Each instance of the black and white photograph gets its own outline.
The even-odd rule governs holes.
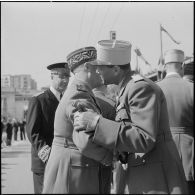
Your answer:
[[[194,194],[194,54],[194,1],[1,1],[1,194]]]

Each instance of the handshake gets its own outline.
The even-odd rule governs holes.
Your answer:
[[[76,131],[80,131],[85,130],[85,132],[90,132],[95,131],[96,126],[99,120],[101,115],[100,115],[93,111],[89,110],[84,112],[79,112],[77,111],[74,115],[74,128]]]

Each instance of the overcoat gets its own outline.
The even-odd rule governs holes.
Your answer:
[[[112,151],[104,148],[93,143],[91,134],[85,134],[84,131],[77,132],[73,130],[73,116],[75,112],[85,110],[88,108],[100,113],[102,112],[99,104],[96,100],[92,91],[88,84],[74,77],[68,86],[61,100],[56,112],[54,124],[54,138],[51,153],[45,171],[44,180],[43,193],[57,193],[61,194],[67,193],[96,194],[109,193],[111,181],[111,168],[113,156]]]
[[[28,138],[31,143],[31,169],[33,172],[40,173],[44,173],[45,165],[42,161],[38,156],[38,152],[43,146],[47,145],[51,146],[54,135],[54,120],[55,112],[59,103],[59,102],[53,93],[49,89],[32,97],[30,100],[28,108],[26,126],[26,130]]]
[[[121,178],[128,186],[129,194],[141,194],[146,193],[160,194],[158,193],[167,194],[175,194],[187,193],[187,187],[184,172],[177,149],[171,135],[168,118],[166,100],[162,91],[155,83],[148,79],[138,75],[133,78],[131,76],[127,75],[124,79],[120,87],[119,99],[116,116],[116,122],[111,121],[102,117],[101,116],[95,130],[94,137],[94,142],[103,146],[109,149],[114,149],[121,153],[122,152],[128,152],[127,169],[123,170],[125,173]]]
[[[183,79],[180,75],[176,74],[171,74],[173,75],[168,75],[162,80],[157,83],[163,91],[165,95],[167,103],[169,117],[170,127],[172,135],[177,147],[184,168],[186,179],[190,181],[194,180],[194,124],[193,120],[194,94],[194,83]]]

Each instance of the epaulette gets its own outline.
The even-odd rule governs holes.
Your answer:
[[[78,91],[86,91],[84,92],[88,91],[87,87],[84,85],[77,84],[76,86]]]
[[[141,80],[145,80],[144,79],[141,75],[137,74],[139,75],[132,75],[132,77],[135,83],[136,82]]]
[[[45,92],[43,91],[42,91],[34,95],[33,96],[33,97],[37,97]]]

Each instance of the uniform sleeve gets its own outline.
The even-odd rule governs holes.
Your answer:
[[[85,156],[89,158],[91,158],[105,165],[110,165],[112,164],[113,156],[112,151],[105,148],[93,142],[93,134],[87,133],[85,131],[81,131],[79,132],[73,129],[73,133],[72,138],[73,136],[73,141],[81,153]],[[72,104],[69,104],[69,116],[71,119],[72,123],[74,123],[73,119],[74,117],[73,116],[76,111],[78,111],[78,108],[71,105],[77,105],[76,102],[79,102],[80,105],[82,105],[83,109],[91,109],[95,111],[95,112],[99,112],[98,111],[96,107],[92,101],[87,93],[83,92],[79,92],[73,97],[72,98]]]
[[[29,105],[27,115],[26,126],[26,130],[28,138],[32,145],[34,149],[37,153],[45,146],[46,146],[46,142],[43,136],[42,135],[42,128],[41,123],[42,125],[42,111],[41,106],[39,101],[36,97],[32,97],[29,103]]]
[[[157,94],[155,93],[153,88],[146,83],[147,82],[138,84],[135,87],[128,91],[127,100],[127,106],[118,111],[117,115],[121,115],[121,118],[125,119],[129,119],[129,115],[123,111],[127,109],[127,112],[129,112],[130,118],[129,122],[125,122],[128,120],[124,120],[120,122],[114,122],[107,119],[101,117],[95,131],[94,138],[94,142],[103,146],[109,149],[115,149],[122,152],[141,153],[145,153],[151,150],[154,146],[156,139],[158,131],[158,109],[159,111]]]

